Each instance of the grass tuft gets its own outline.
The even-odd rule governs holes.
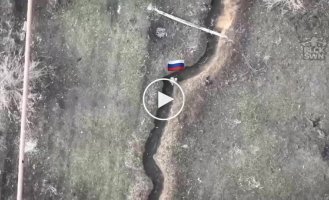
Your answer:
[[[289,9],[291,11],[296,12],[300,11],[304,9],[303,1],[301,0],[263,0],[265,3],[267,8],[271,9],[278,6],[282,6]]]
[[[24,61],[21,50],[17,54],[5,52],[0,53],[0,110],[7,110],[10,115],[16,117],[18,116],[21,110],[22,92],[23,85]],[[38,98],[38,94],[34,90],[36,85],[36,81],[40,78],[45,74],[45,69],[38,67],[39,63],[37,62],[32,62],[29,71],[29,88],[30,92],[28,96],[28,115],[34,113],[33,105],[34,105]]]

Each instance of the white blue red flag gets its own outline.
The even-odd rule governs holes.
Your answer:
[[[168,66],[167,67],[168,71],[181,71],[185,69],[185,64],[184,60],[176,60],[168,62]]]

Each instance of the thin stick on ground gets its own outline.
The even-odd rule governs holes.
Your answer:
[[[27,116],[27,104],[28,94],[29,76],[28,78],[29,72],[30,61],[31,41],[31,36],[32,14],[32,10],[33,0],[28,0],[27,15],[26,32],[25,53],[24,74],[22,104],[21,123],[20,136],[19,157],[18,177],[17,190],[17,200],[22,200],[23,188],[23,178],[24,160],[25,136]]]
[[[192,23],[185,20],[172,15],[157,9],[157,8],[152,6],[152,4],[150,4],[147,8],[148,10],[157,12],[157,13],[173,20],[186,25],[200,30],[206,32],[210,34],[215,35],[222,38],[228,39],[227,36],[224,35],[215,31],[208,29]]]

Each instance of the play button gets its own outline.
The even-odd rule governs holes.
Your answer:
[[[159,120],[169,120],[174,118],[178,116],[182,112],[184,105],[185,100],[185,96],[183,91],[181,87],[176,81],[169,79],[165,78],[161,78],[154,81],[149,84],[144,91],[143,96],[143,105],[147,113],[153,118]],[[169,106],[172,105],[172,107]],[[173,104],[168,104],[171,103]]]
[[[158,108],[160,108],[165,105],[173,101],[174,99],[171,97],[162,93],[163,92],[158,92]]]

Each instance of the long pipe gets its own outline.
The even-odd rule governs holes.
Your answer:
[[[228,39],[227,36],[217,32],[200,26],[192,23],[185,20],[172,15],[157,9],[156,7],[152,6],[152,4],[148,4],[150,5],[147,8],[147,10],[152,11],[154,11],[161,15],[173,20],[191,27],[195,28],[213,35],[215,35],[222,38]]]
[[[27,105],[29,81],[29,69],[30,65],[31,39],[31,32],[32,18],[33,0],[28,0],[27,12],[26,29],[25,56],[24,54],[25,59],[24,66],[23,90],[22,103],[21,123],[20,130],[20,135],[19,156],[18,172],[17,193],[17,200],[22,200],[23,190],[24,174],[23,172],[24,168],[24,164],[25,142],[25,136],[27,116]]]

